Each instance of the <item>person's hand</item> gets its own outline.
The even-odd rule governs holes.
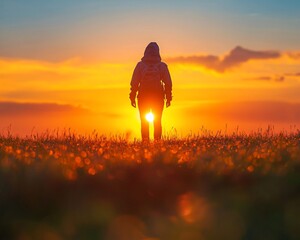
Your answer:
[[[135,100],[131,100],[131,103],[132,107],[136,108],[136,101]]]
[[[132,107],[136,108],[136,92],[135,91],[131,91],[129,95],[129,98],[131,102]]]
[[[166,105],[167,108],[170,107],[171,103],[169,100],[167,100]]]

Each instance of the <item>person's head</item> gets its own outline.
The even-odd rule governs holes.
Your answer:
[[[157,43],[155,42],[150,42],[147,46],[144,53],[144,58],[143,56],[142,61],[149,62],[160,62],[161,60],[160,54],[159,51],[159,47]]]

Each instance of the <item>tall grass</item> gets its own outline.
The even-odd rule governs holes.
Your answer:
[[[0,239],[7,239],[298,239],[300,235],[298,217],[300,213],[300,131],[275,133],[271,128],[265,131],[259,131],[248,134],[238,131],[232,134],[220,131],[214,133],[203,129],[199,134],[180,138],[173,135],[166,136],[162,141],[143,143],[137,140],[129,142],[126,136],[103,136],[94,132],[89,135],[79,135],[69,129],[61,131],[47,131],[42,134],[32,134],[23,138],[12,135],[9,131],[0,135]]]

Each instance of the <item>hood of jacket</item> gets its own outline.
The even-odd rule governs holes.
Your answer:
[[[160,54],[159,51],[159,47],[157,43],[156,42],[152,42],[150,43],[149,43],[145,50],[143,58],[141,60],[144,62],[160,62],[161,60]]]

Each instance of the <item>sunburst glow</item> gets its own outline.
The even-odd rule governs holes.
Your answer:
[[[152,112],[150,112],[146,114],[146,120],[151,123],[152,121],[153,123],[154,117],[154,116]]]

